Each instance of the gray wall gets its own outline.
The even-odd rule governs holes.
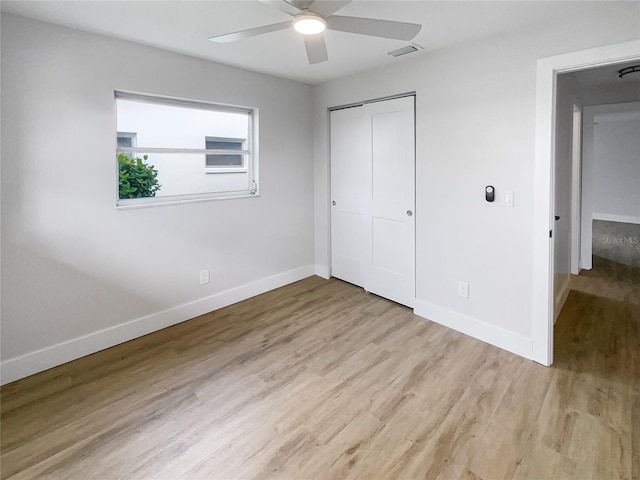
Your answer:
[[[640,223],[640,109],[635,119],[622,117],[595,117],[593,148],[594,171],[593,184],[593,217],[607,220],[620,219]]]
[[[106,334],[143,318],[153,328],[153,316],[172,311],[170,323],[203,312],[191,304],[220,293],[252,285],[257,281],[279,275],[285,280],[313,272],[313,183],[311,99],[312,87],[144,46],[3,14],[2,27],[2,360],[13,359],[87,336],[78,354],[90,352],[92,334]],[[114,90],[147,93],[260,108],[260,197],[214,201],[120,211],[115,208],[116,192]],[[211,268],[211,284],[199,285],[199,270]],[[98,341],[94,349],[105,345]]]

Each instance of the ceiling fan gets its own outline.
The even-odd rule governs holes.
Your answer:
[[[292,20],[210,37],[211,41],[223,43],[231,42],[292,27],[304,36],[306,52],[310,64],[317,64],[328,60],[327,49],[323,33],[326,29],[371,36],[395,39],[408,41],[414,38],[423,26],[418,24],[385,20],[333,15],[353,0],[259,0],[264,3],[272,6],[292,16]]]

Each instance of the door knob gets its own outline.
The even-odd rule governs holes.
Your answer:
[[[413,213],[411,210],[407,210],[406,214],[408,214],[406,215],[410,217],[414,214]]]
[[[337,204],[335,203],[337,202],[333,201],[330,203],[334,206]]]

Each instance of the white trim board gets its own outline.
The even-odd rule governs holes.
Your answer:
[[[623,223],[636,224],[640,224],[640,217],[623,215],[612,214],[600,213],[592,213],[592,220],[597,220],[615,222]]]
[[[580,273],[581,256],[581,227],[582,217],[582,172],[583,168],[582,155],[582,119],[583,109],[574,98],[573,104],[572,125],[571,166],[571,198],[570,210],[571,220],[570,243],[570,273],[577,275]]]
[[[553,243],[549,237],[549,231],[553,229],[553,171],[555,150],[555,115],[556,79],[558,74],[593,67],[615,64],[640,59],[640,39],[627,42],[540,59],[537,63],[534,180],[533,254],[532,259],[533,268],[532,309],[533,359],[544,365],[551,365],[553,361]]]
[[[317,264],[315,264],[315,275],[325,279],[329,279],[331,276],[330,268],[328,266]]]
[[[419,316],[505,350],[528,359],[532,359],[532,342],[531,338],[517,334],[508,330],[492,325],[472,317],[464,315],[421,299],[415,299],[415,304],[414,313]]]
[[[5,384],[134,339],[238,302],[314,275],[314,265],[308,265],[274,275],[185,304],[146,316],[39,350],[3,361],[0,365],[0,384]]]

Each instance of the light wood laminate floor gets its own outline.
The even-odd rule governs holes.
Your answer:
[[[549,369],[413,315],[408,309],[340,281],[311,278],[2,387],[1,473],[3,479],[168,479],[474,479],[640,479],[640,301],[639,273],[604,263],[603,275],[580,278],[556,325],[556,364]]]

